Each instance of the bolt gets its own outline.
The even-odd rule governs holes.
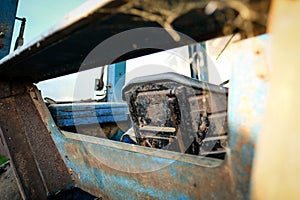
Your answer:
[[[4,32],[1,31],[0,34],[0,38],[4,38],[5,35]],[[0,43],[0,49],[4,47],[4,44]]]

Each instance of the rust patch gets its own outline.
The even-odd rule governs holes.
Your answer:
[[[260,66],[262,67],[257,67],[256,70],[256,76],[260,79],[264,81],[269,81],[270,79],[270,74],[269,70],[267,66]]]
[[[240,134],[239,138],[237,140],[237,144],[236,142],[234,149],[235,147],[235,152],[241,152],[242,149],[245,144],[249,145],[252,144],[250,136],[247,134]],[[246,128],[244,131],[247,130]],[[243,131],[242,129],[241,131]]]
[[[238,129],[240,133],[247,134],[249,134],[251,132],[249,128],[245,125],[243,125]]]
[[[264,81],[268,81],[270,78],[270,72],[268,66],[268,62],[266,56],[267,53],[266,52],[265,48],[259,40],[254,40],[253,47],[253,52],[255,56],[254,61],[254,65],[256,73],[256,76],[260,79]]]

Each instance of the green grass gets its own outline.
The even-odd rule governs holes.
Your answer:
[[[4,156],[1,156],[0,154],[0,165],[1,165],[7,161],[9,160]]]

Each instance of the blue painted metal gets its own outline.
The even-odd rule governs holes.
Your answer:
[[[202,60],[203,64],[201,65],[200,63],[200,79],[198,80],[208,82],[208,68],[207,59],[206,44],[204,43],[200,43],[198,47],[198,51],[202,53],[199,55],[202,55]],[[200,58],[201,60],[201,57]]]
[[[48,107],[53,117],[56,121],[59,127],[64,127],[80,125],[86,125],[102,123],[113,122],[125,121],[129,120],[128,113],[127,103],[77,103],[75,104],[53,104]]]
[[[18,0],[1,0],[0,3],[0,59],[7,55],[7,53],[8,55],[10,50],[12,37],[16,14],[18,2]]]
[[[121,98],[122,90],[123,85],[124,87],[125,82],[126,64],[126,62],[121,62],[115,64],[109,65],[108,70],[108,76],[107,83],[109,87],[108,88],[107,96],[108,102],[118,102],[122,101],[122,96]]]
[[[61,127],[75,126],[78,125],[87,125],[103,123],[116,122],[125,121],[129,120],[128,115],[119,115],[117,116],[109,116],[93,117],[89,117],[79,118],[79,117],[67,119],[57,119],[57,125]]]
[[[53,138],[62,155],[65,159],[66,164],[72,172],[72,176],[77,186],[97,196],[115,199],[135,199],[148,198],[171,199],[194,199],[214,197],[214,199],[226,198],[231,192],[235,193],[234,189],[230,189],[230,184],[220,184],[219,181],[230,182],[226,167],[216,168],[204,167],[204,165],[209,165],[209,160],[203,159],[203,165],[197,165],[179,160],[182,155],[174,155],[177,159],[164,158],[164,153],[160,155],[150,155],[158,152],[157,150],[124,144],[111,141],[111,146],[103,140],[99,138],[92,138],[88,136],[77,135],[71,134],[64,137],[49,118],[49,123]],[[210,189],[207,189],[207,182],[200,179],[204,175],[211,180],[215,180]],[[120,145],[127,147],[127,149],[123,149],[112,147]],[[135,152],[133,148],[134,146],[140,152]],[[171,154],[173,153],[167,152],[165,154]],[[89,159],[85,161],[84,157]],[[212,190],[216,192],[208,192]],[[193,157],[191,160],[197,158]],[[223,178],[216,178],[219,176]],[[205,190],[200,189],[205,188]]]
[[[268,71],[267,56],[269,35],[264,35],[256,38],[245,40],[241,43],[234,46],[236,53],[234,57],[232,77],[230,81],[229,104],[228,110],[229,140],[229,144],[232,148],[231,153],[236,155],[233,161],[240,163],[237,165],[233,165],[234,173],[241,175],[239,182],[250,182],[250,178],[253,159],[255,151],[255,144],[257,140],[258,134],[263,124],[263,119],[265,112],[265,104],[268,91],[267,73]],[[246,184],[238,185],[237,186],[244,194],[248,193],[249,188]]]

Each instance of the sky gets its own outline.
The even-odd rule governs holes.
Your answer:
[[[79,6],[87,0],[19,0],[17,12],[17,16],[22,18],[25,17],[26,19],[26,26],[24,34],[24,44],[32,40],[42,33],[50,28],[60,21],[66,14],[74,9]],[[73,98],[73,92],[76,79],[76,74],[72,74],[67,76],[59,78],[41,82],[37,84],[38,88],[42,91],[42,95],[45,97],[49,97],[59,101],[72,100]],[[16,21],[14,29],[13,37],[12,41],[11,50],[12,50],[15,42],[18,35],[21,23],[18,21]]]
[[[17,12],[17,17],[21,17],[21,18],[25,17],[27,21],[25,30],[24,35],[24,39],[25,43],[31,40],[36,37],[43,32],[48,29],[60,20],[69,12],[77,7],[87,0],[19,0]],[[11,41],[16,41],[17,36],[19,32],[19,28],[21,24],[21,21],[16,21],[14,29],[13,40]],[[12,42],[12,46],[14,46],[14,42]]]

